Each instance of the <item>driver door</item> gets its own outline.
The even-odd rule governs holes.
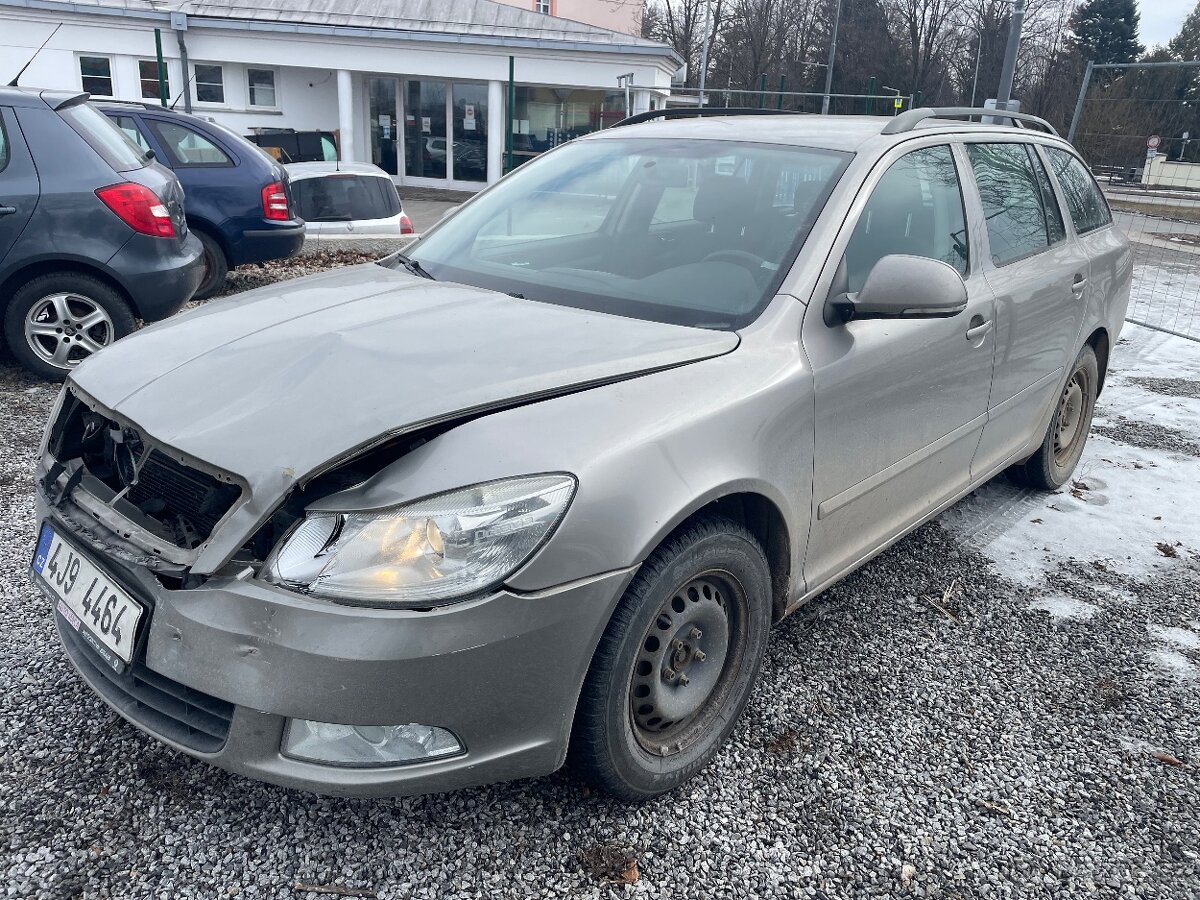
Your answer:
[[[815,394],[815,452],[812,525],[805,566],[807,584],[815,590],[825,586],[968,486],[971,462],[986,421],[994,351],[993,296],[976,262],[980,257],[977,211],[967,206],[961,184],[965,163],[956,145],[928,141],[917,149],[895,149],[876,166],[860,193],[830,257],[836,274],[823,278],[803,320],[802,342],[813,371]],[[964,277],[969,297],[966,310],[949,318],[860,320],[828,327],[822,316],[825,297],[860,290],[876,261],[893,253],[935,258],[954,266]]]

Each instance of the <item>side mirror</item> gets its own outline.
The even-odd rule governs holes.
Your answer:
[[[966,286],[958,271],[946,263],[924,257],[896,254],[882,257],[870,271],[863,287],[857,294],[842,293],[828,298],[824,308],[824,321],[831,327],[855,320],[870,319],[923,318],[944,318],[956,315],[965,309],[968,300]]]

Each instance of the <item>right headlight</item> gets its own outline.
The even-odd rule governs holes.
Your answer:
[[[550,534],[561,519],[575,491],[576,479],[568,474],[548,474],[495,481],[440,494],[384,510],[310,513],[274,550],[264,568],[267,581],[335,600],[373,604],[428,606],[468,596],[497,585],[525,562]]]

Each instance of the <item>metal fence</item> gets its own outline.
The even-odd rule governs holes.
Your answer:
[[[1195,88],[1200,63],[1089,66],[1070,132],[1074,144],[1090,165],[1109,201],[1118,224],[1130,238],[1134,253],[1134,277],[1127,320],[1200,342],[1200,106]]]

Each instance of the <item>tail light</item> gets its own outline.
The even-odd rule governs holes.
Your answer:
[[[143,185],[130,182],[113,185],[96,190],[97,197],[126,224],[136,232],[156,237],[176,238],[176,230],[167,208],[158,195]]]
[[[263,213],[264,219],[285,221],[291,218],[287,196],[283,182],[276,181],[267,185],[261,191]]]
[[[401,213],[399,222],[401,235],[410,235],[415,233],[415,230],[411,221],[407,214]]]

